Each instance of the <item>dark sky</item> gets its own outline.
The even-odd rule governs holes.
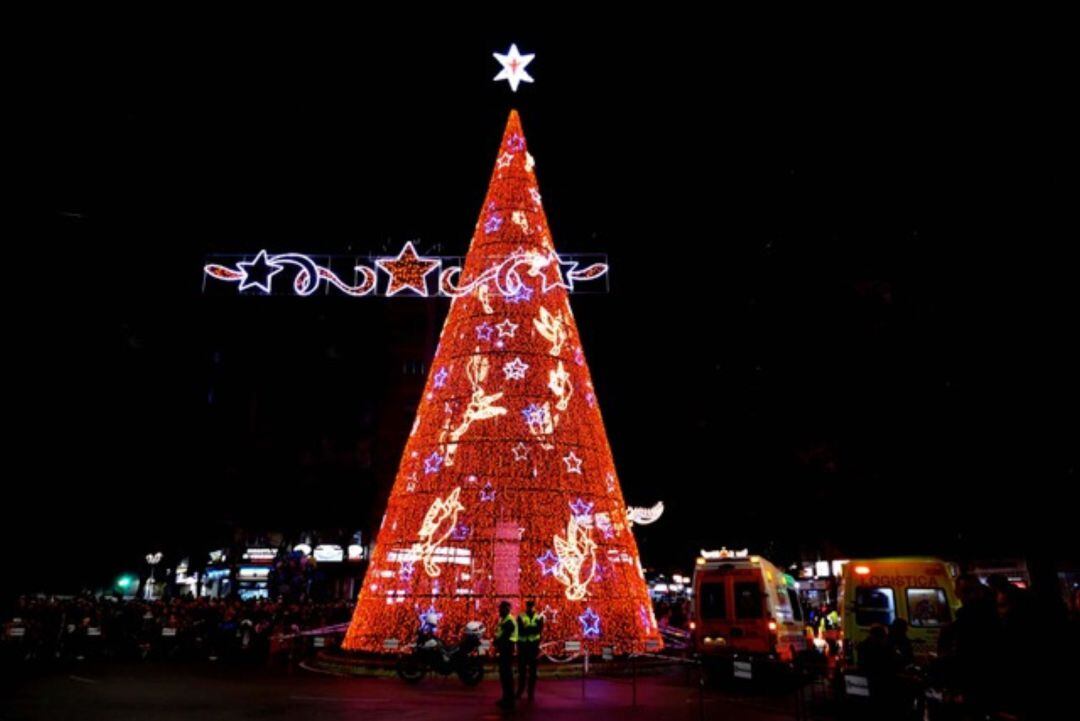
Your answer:
[[[380,253],[416,238],[422,251],[465,252],[509,109],[520,110],[558,248],[609,254],[611,293],[576,296],[573,302],[626,495],[632,503],[667,502],[667,516],[638,534],[647,565],[688,569],[699,546],[744,546],[786,561],[801,553],[935,553],[957,557],[1029,553],[1035,528],[1041,553],[1076,554],[1069,527],[1076,505],[1075,279],[1042,249],[1046,236],[1013,202],[1032,185],[1027,158],[1045,143],[1026,112],[1040,91],[1018,76],[1006,50],[966,41],[964,25],[812,32],[798,26],[704,29],[691,18],[673,17],[617,29],[598,26],[555,35],[517,24],[490,32],[417,31],[406,25],[358,23],[325,29],[247,26],[206,35],[153,29],[124,37],[53,28],[32,61],[33,100],[16,111],[25,117],[34,240],[19,249],[10,389],[16,423],[7,475],[11,540],[21,585],[97,581],[154,548],[189,549],[227,536],[229,528],[364,527],[382,504],[370,464],[373,434],[391,420],[385,399],[402,379],[386,349],[393,343],[422,346],[447,309],[442,300],[202,296],[200,268],[208,252]],[[491,55],[513,43],[538,57],[529,68],[537,82],[511,95]]]

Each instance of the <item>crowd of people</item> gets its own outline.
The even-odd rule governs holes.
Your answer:
[[[314,640],[300,632],[347,623],[353,608],[349,601],[295,602],[262,599],[252,600],[184,597],[149,601],[111,597],[78,596],[69,598],[19,597],[2,622],[2,651],[9,660],[37,661],[80,660],[90,658],[144,659],[151,658],[174,658],[264,662],[277,652],[290,653],[306,652]]]
[[[923,674],[912,674],[913,654],[906,621],[898,618],[889,626],[872,626],[869,637],[858,646],[859,668],[881,692],[880,697],[886,703],[907,698],[919,683],[930,683],[952,697],[945,700],[982,713],[1007,712],[1026,718],[1035,706],[1054,698],[1063,688],[1061,680],[1069,675],[1068,667],[1075,667],[1075,630],[1061,606],[1043,604],[1033,593],[1009,582],[1004,576],[992,575],[985,583],[973,574],[959,576],[955,588],[961,604],[952,623],[942,629],[936,656]]]

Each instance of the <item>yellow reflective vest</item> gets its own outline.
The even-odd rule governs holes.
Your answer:
[[[499,623],[494,636],[495,640],[500,642],[503,638],[505,622],[509,621],[512,623],[513,627],[510,633],[509,642],[512,643],[517,643],[519,639],[517,620],[513,616],[508,614],[506,617],[500,619]]]
[[[539,642],[541,637],[540,628],[540,622],[541,616],[535,612],[530,616],[524,613],[518,617],[518,622],[520,630],[520,640],[524,642]]]

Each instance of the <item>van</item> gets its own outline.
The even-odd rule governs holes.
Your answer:
[[[908,636],[916,663],[925,664],[937,650],[941,629],[952,621],[959,606],[954,587],[955,568],[938,558],[885,558],[881,559],[850,560],[842,570],[839,600],[842,638],[845,665],[858,666],[859,645],[867,638],[873,625],[888,627],[898,618],[908,623]]]
[[[796,582],[763,557],[748,555],[745,550],[737,552],[722,549],[718,551],[702,551],[696,563],[693,579],[693,607],[691,634],[694,650],[703,657],[756,657],[790,664],[808,645],[803,626],[804,622]]]

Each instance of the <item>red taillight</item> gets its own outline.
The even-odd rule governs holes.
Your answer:
[[[854,568],[854,572],[858,575],[870,575],[870,569],[868,566],[860,565]]]

